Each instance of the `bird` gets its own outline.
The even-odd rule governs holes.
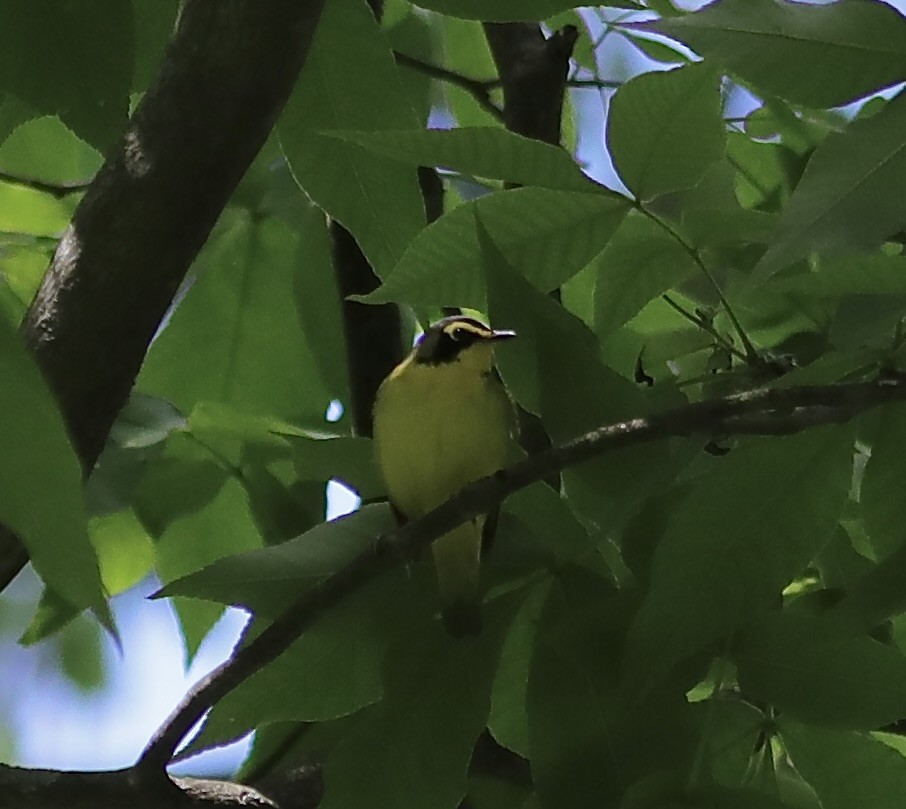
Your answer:
[[[401,523],[424,515],[471,482],[494,473],[503,468],[515,419],[512,403],[493,365],[493,346],[516,336],[513,330],[495,330],[473,317],[450,316],[431,324],[417,340],[410,354],[389,373],[378,389],[373,410],[373,435],[376,459],[395,515]],[[443,624],[451,636],[478,635],[481,629],[480,561],[482,548],[496,528],[496,513],[477,517],[435,540],[432,547]]]

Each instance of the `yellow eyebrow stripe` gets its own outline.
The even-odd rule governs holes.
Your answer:
[[[481,338],[489,339],[495,335],[491,329],[487,329],[466,321],[456,321],[445,326],[443,330],[445,334],[451,335],[456,330],[462,330],[470,332]]]

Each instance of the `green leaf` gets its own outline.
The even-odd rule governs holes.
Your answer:
[[[512,344],[499,347],[497,363],[506,385],[522,407],[541,416],[544,426],[555,442],[570,439],[598,426],[645,414],[648,404],[636,386],[601,363],[597,338],[582,322],[521,278],[485,230],[482,234],[483,252],[481,260],[488,282],[488,314],[497,327],[515,328],[519,336]],[[628,515],[636,503],[653,486],[663,485],[667,462],[667,444],[660,443],[619,451],[565,470],[563,477],[566,493],[572,508],[607,531],[615,521]]]
[[[71,215],[71,204],[64,200],[55,199],[48,194],[23,186],[0,182],[0,231],[28,235],[36,237],[48,237],[57,238],[68,225]]]
[[[906,793],[906,757],[867,734],[815,728],[781,717],[779,726],[783,743],[795,767],[816,792],[824,809],[898,809],[902,804],[902,795]]]
[[[906,406],[899,404],[890,404],[883,408],[877,432],[874,439],[871,455],[866,466],[861,487],[862,512],[869,538],[878,558],[886,557],[904,543],[903,527],[906,523],[906,499],[903,495],[906,478],[906,456],[903,451],[906,440]]]
[[[330,397],[346,402],[350,401],[349,384],[342,303],[332,259],[327,220],[322,211],[314,205],[307,204],[301,214],[293,217],[300,233],[295,260],[298,270],[294,276],[293,292],[298,318],[306,343]]]
[[[613,99],[607,126],[607,138],[619,175],[639,199],[648,199],[659,194],[695,185],[709,166],[720,158],[723,152],[724,137],[718,76],[708,64],[698,63],[668,71],[645,73],[629,81],[618,90]]]
[[[448,16],[476,20],[505,22],[510,21],[541,21],[553,14],[573,8],[575,3],[565,0],[417,0],[416,5]]]
[[[696,265],[677,240],[648,218],[634,212],[627,216],[607,246],[592,263],[596,271],[594,294],[594,328],[598,337],[605,337],[631,319],[650,301],[686,279],[696,271]]]
[[[733,643],[732,659],[737,663],[738,682],[743,693],[768,703],[787,716],[814,724],[850,729],[874,729],[906,716],[906,658],[896,650],[865,636],[854,636],[830,619],[787,611],[782,613],[764,616],[745,628]]]
[[[644,704],[632,701],[621,688],[620,656],[633,605],[627,593],[617,593],[596,577],[566,570],[551,589],[539,622],[526,695],[532,775],[542,807],[585,807],[617,806],[624,790],[642,776],[663,767],[680,767],[690,762],[694,748],[689,707],[682,692],[650,695]]]
[[[110,147],[126,126],[133,59],[133,22],[131,5],[117,0],[99,0],[88,7],[59,0],[36,5],[28,0],[6,0],[0,7],[0,88],[13,94],[44,114],[55,114],[80,137],[103,153]]]
[[[541,607],[545,602],[550,584],[546,580],[533,587],[524,604],[517,614],[505,638],[492,690],[488,729],[498,743],[525,758],[529,757],[529,745],[526,715],[526,691]]]
[[[849,427],[816,428],[792,437],[750,440],[717,461],[676,510],[654,555],[650,589],[632,629],[626,663],[627,678],[643,690],[659,681],[674,665],[737,627],[757,610],[769,605],[831,537],[850,486],[853,436]]]
[[[331,608],[273,662],[247,680],[215,706],[191,747],[194,752],[237,739],[252,729],[283,720],[324,721],[347,715],[381,699],[383,694],[382,673],[387,647],[404,634],[412,631],[414,623],[428,619],[429,612],[412,609],[414,605],[434,598],[434,580],[423,565],[418,576],[400,567],[383,575]]]
[[[772,291],[800,294],[808,297],[831,298],[853,295],[906,295],[906,256],[878,254],[846,257],[821,262],[817,270],[783,276],[772,282]]]
[[[0,434],[0,521],[21,538],[38,573],[50,588],[76,608],[94,607],[106,611],[106,606],[96,554],[89,541],[86,512],[82,491],[82,471],[52,396],[39,370],[33,363],[14,328],[0,318],[0,412],[3,418]]]
[[[906,28],[902,15],[884,3],[847,0],[820,5],[771,0],[720,0],[693,14],[634,25],[640,29],[665,34],[684,42],[708,59],[718,62],[763,92],[815,107],[839,106],[904,79],[903,66],[906,62]]]
[[[316,526],[301,536],[276,546],[225,557],[197,572],[170,583],[159,592],[158,596],[187,596],[233,605],[240,605],[266,617],[275,617],[314,583],[332,574],[348,563],[379,536],[393,528],[394,522],[386,504],[366,506],[354,513]]]
[[[404,806],[408,809],[456,809],[467,789],[467,773],[473,747],[487,720],[491,687],[499,648],[502,620],[500,616],[488,623],[480,638],[450,639],[435,622],[389,650],[386,660],[383,700],[331,754],[324,765],[325,794],[320,806],[324,809],[355,806]]]
[[[853,122],[842,134],[832,134],[814,152],[797,187],[780,217],[775,242],[753,270],[752,281],[762,281],[813,250],[854,249],[875,246],[901,229],[906,216],[906,197],[901,193],[906,177],[906,94],[902,94],[873,117]]]
[[[330,398],[321,385],[295,314],[292,289],[297,237],[275,218],[259,219],[246,212],[234,209],[226,213],[199,260],[198,275],[161,334],[152,345],[138,381],[139,390],[168,400],[187,414],[200,401],[223,403],[238,410],[294,421],[321,422]]]
[[[318,205],[353,234],[378,275],[383,277],[400,258],[406,245],[424,225],[425,217],[415,171],[392,160],[379,158],[352,144],[322,135],[320,131],[343,129],[376,130],[411,128],[415,123],[414,114],[406,98],[393,57],[376,20],[364,0],[326,4],[300,78],[277,125],[280,141],[296,181]]]
[[[323,440],[317,440],[295,436],[286,436],[293,448],[294,466],[300,480],[325,480],[335,479],[352,489],[364,500],[370,500],[385,494],[385,488],[377,468],[371,439],[363,437],[340,437]]]
[[[59,185],[63,187],[70,184],[84,184],[92,179],[103,161],[100,153],[77,136],[55,116],[44,116],[27,121],[13,131],[0,148],[0,167],[10,174]]]
[[[235,554],[261,546],[261,538],[250,514],[245,492],[235,480],[228,480],[215,497],[206,507],[174,521],[168,526],[155,545],[158,572],[163,582],[170,582],[202,569],[224,557],[235,558]],[[173,599],[181,623],[189,659],[193,657],[204,637],[222,613],[222,606],[193,600]]]
[[[374,154],[400,161],[416,167],[426,165],[446,168],[474,176],[508,181],[522,185],[576,191],[592,191],[595,187],[594,182],[584,175],[568,153],[562,148],[521,136],[500,128],[486,127],[468,127],[453,129],[405,130],[381,132],[327,132],[323,134],[358,145]]]
[[[481,254],[475,219],[478,215],[501,251],[528,281],[544,292],[555,288],[582,269],[606,244],[629,208],[629,202],[616,194],[581,193],[535,188],[523,188],[493,193],[458,207],[427,228],[415,238],[400,262],[379,289],[364,299],[368,302],[403,302],[415,305],[455,305],[483,309],[485,292],[481,268]]]

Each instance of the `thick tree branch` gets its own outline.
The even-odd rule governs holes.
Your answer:
[[[232,192],[269,133],[303,65],[324,0],[301,3],[293,0],[210,2],[206,0],[187,0],[182,7],[179,26],[168,46],[158,76],[135,113],[125,133],[89,187],[61,241],[43,283],[23,323],[24,338],[55,395],[85,471],[90,471],[103,447],[111,425],[126,400],[150,342],[186,272]],[[0,587],[5,586],[26,559],[20,545],[7,531],[0,534]]]
[[[504,119],[507,129],[521,135],[556,145],[560,143],[563,96],[569,68],[569,61],[578,36],[577,28],[568,25],[546,39],[539,25],[532,23],[486,23],[484,28],[502,83],[504,98]]]
[[[315,804],[289,800],[278,804],[256,790],[245,785],[218,780],[186,778],[158,778],[152,781],[142,780],[134,769],[93,772],[69,772],[23,769],[0,764],[0,805],[22,809],[105,809],[198,809],[218,807],[253,807],[283,809],[313,809]]]
[[[689,405],[656,414],[607,425],[516,464],[468,486],[428,514],[380,537],[343,569],[308,590],[286,613],[199,683],[189,693],[153,737],[137,766],[153,771],[165,766],[182,739],[207,710],[241,683],[277,657],[326,611],[391,566],[424,551],[433,540],[479,514],[486,513],[513,493],[566,468],[612,451],[677,436],[793,433],[811,427],[848,420],[857,413],[882,403],[906,400],[906,380],[884,380],[812,387],[766,388]]]

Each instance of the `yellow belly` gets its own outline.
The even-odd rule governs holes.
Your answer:
[[[408,518],[417,517],[434,508],[468,483],[497,471],[504,464],[510,421],[508,401],[500,383],[492,376],[466,372],[456,367],[422,366],[413,363],[385,382],[379,391],[374,416],[374,433],[378,463],[392,503]]]

